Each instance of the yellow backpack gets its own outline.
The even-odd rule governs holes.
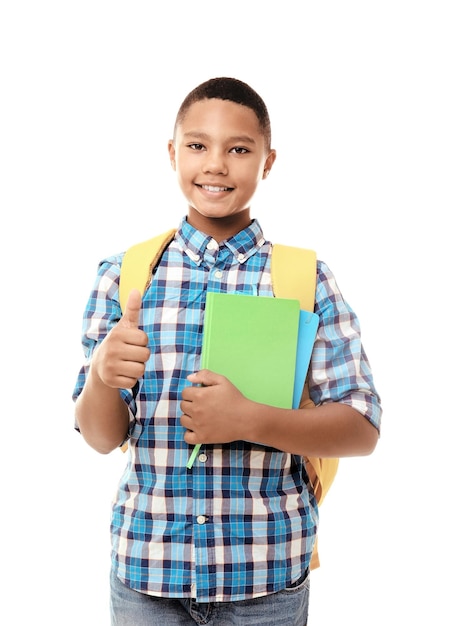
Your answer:
[[[276,297],[299,299],[302,310],[313,311],[316,285],[316,253],[312,250],[278,244],[274,244],[272,248],[271,271],[273,292]],[[159,262],[164,252],[174,237],[176,230],[172,229],[150,239],[134,245],[126,251],[122,262],[119,287],[119,300],[123,311],[129,294],[132,289],[137,289],[143,294],[149,286],[153,276],[153,270]],[[306,467],[318,504],[321,504],[336,475],[339,460],[335,458],[304,457]],[[309,395],[308,383],[305,383],[299,408],[310,408],[315,406]],[[319,566],[317,543],[313,552],[310,568],[313,569]],[[123,449],[127,449],[127,444]]]

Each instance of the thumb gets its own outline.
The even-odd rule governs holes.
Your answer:
[[[187,378],[190,382],[204,386],[213,386],[219,384],[224,377],[212,371],[207,369],[203,369],[199,371],[191,374]]]
[[[126,305],[125,310],[121,319],[121,324],[126,328],[138,328],[139,324],[139,317],[142,305],[142,297],[140,291],[136,289],[132,289],[130,293]]]

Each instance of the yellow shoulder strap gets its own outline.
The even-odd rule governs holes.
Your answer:
[[[314,306],[316,283],[316,253],[312,250],[278,244],[274,244],[272,250],[271,268],[272,286],[275,296],[285,298],[296,298],[300,300],[301,308],[307,311],[314,311]]]
[[[124,310],[129,293],[133,289],[137,289],[143,294],[149,285],[151,280],[153,270],[166,248],[174,237],[176,230],[172,229],[152,238],[134,245],[125,252],[121,268],[119,287],[119,300],[122,312]]]
[[[127,249],[123,258],[120,272],[119,287],[119,301],[122,312],[124,311],[129,294],[132,289],[137,289],[143,294],[150,283],[153,270],[167,247],[174,237],[176,229],[171,229],[163,233],[152,238],[134,245]],[[128,448],[128,441],[121,446],[122,452],[126,452]]]
[[[271,270],[272,278],[272,288],[276,297],[293,298],[299,299],[302,310],[313,311],[314,307],[317,274],[316,269],[317,258],[315,251],[278,244],[274,244],[272,250]],[[334,479],[338,469],[339,459],[332,458],[304,457],[307,472],[313,488],[319,506],[321,504]],[[309,395],[308,383],[306,381],[300,403],[300,408],[312,408],[314,404]],[[312,570],[320,566],[317,539],[316,541],[310,565]]]

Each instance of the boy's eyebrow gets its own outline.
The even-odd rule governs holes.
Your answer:
[[[191,131],[183,134],[184,139],[188,140],[191,139],[198,139],[204,141],[208,141],[212,138],[210,135],[202,131]],[[256,143],[254,139],[248,135],[238,135],[234,136],[228,137],[227,142],[243,143],[247,143],[253,145]]]

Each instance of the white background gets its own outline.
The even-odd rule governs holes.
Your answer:
[[[166,155],[177,107],[190,89],[212,76],[229,75],[249,82],[268,103],[278,158],[269,180],[263,182],[252,211],[271,240],[315,248],[335,273],[343,293],[360,317],[365,345],[384,404],[383,435],[373,456],[342,461],[336,483],[321,509],[320,548],[322,567],[312,575],[310,625],[455,624],[453,604],[454,517],[452,504],[453,360],[453,228],[455,156],[454,23],[450,1],[416,1],[211,2],[9,1],[0,7],[0,140],[2,288],[1,325],[2,396],[1,513],[2,622],[9,625],[44,624],[99,626],[108,625],[109,522],[110,502],[123,462],[121,452],[99,456],[73,431],[72,389],[83,356],[79,341],[82,312],[100,259],[176,224],[186,211]]]

